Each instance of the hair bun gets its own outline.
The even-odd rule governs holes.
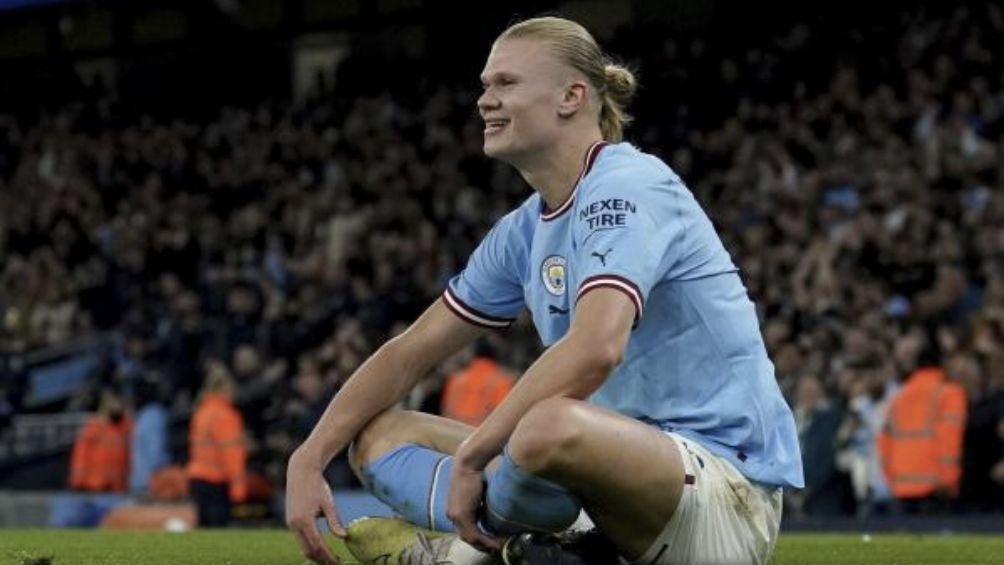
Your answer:
[[[607,93],[616,101],[622,105],[626,105],[636,92],[637,86],[637,82],[633,73],[628,69],[623,66],[612,63],[607,63],[604,67],[604,71]]]

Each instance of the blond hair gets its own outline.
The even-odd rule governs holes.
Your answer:
[[[596,90],[601,102],[599,123],[604,140],[619,143],[623,138],[623,130],[633,120],[626,110],[637,88],[637,82],[632,70],[614,62],[604,53],[590,33],[580,24],[559,17],[538,17],[517,23],[509,27],[496,40],[496,44],[504,39],[527,38],[542,39],[550,42],[562,61],[583,74]]]

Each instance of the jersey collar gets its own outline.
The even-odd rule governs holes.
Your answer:
[[[561,216],[571,208],[574,201],[575,194],[579,185],[584,177],[589,173],[599,154],[608,143],[604,141],[597,141],[588,150],[586,154],[582,170],[571,193],[566,197],[565,201],[552,211],[547,211],[546,202],[542,202],[542,209],[540,215],[540,219],[546,222],[551,221]]]

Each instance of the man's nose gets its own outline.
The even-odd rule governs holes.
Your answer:
[[[496,108],[499,104],[498,98],[492,94],[490,90],[485,90],[477,100],[477,107],[482,113],[487,109]]]

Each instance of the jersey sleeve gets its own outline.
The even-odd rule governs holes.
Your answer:
[[[513,323],[524,306],[523,288],[520,277],[521,261],[516,251],[518,234],[515,224],[517,211],[502,218],[489,232],[471,255],[465,268],[449,281],[442,298],[447,307],[459,317],[472,324],[492,328],[505,328]]]
[[[605,287],[623,291],[636,306],[636,322],[641,319],[649,292],[674,264],[685,229],[686,204],[681,193],[684,189],[668,180],[664,182],[643,177],[634,179],[629,175],[609,175],[587,191],[576,205],[573,229],[574,260],[580,274],[576,302],[592,290]]]

